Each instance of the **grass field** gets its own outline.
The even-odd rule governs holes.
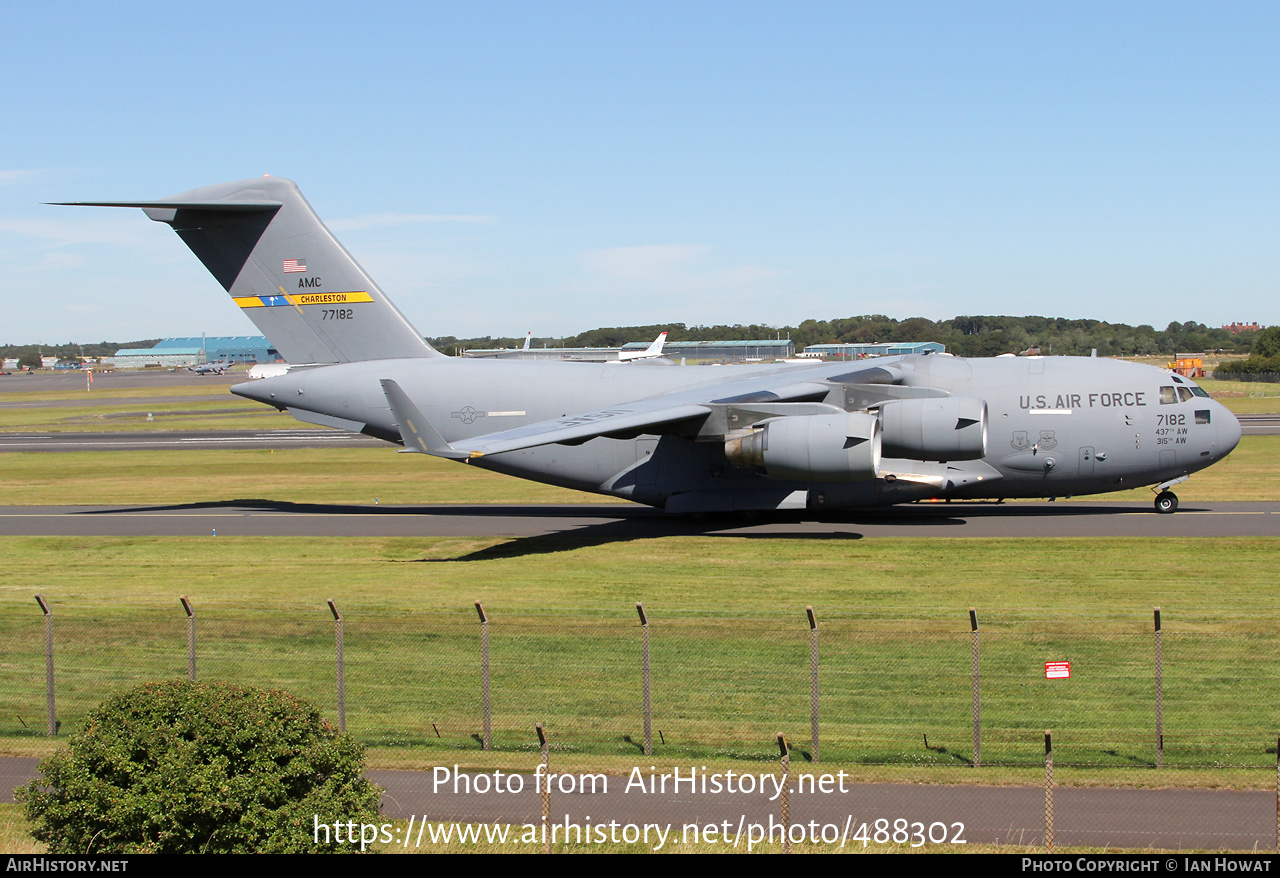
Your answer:
[[[542,485],[419,454],[397,454],[390,445],[386,449],[176,450],[0,454],[0,505],[81,505],[201,503],[246,500],[310,503],[374,503],[425,504],[516,504],[613,502],[610,498]],[[1280,436],[1248,436],[1227,459],[1176,488],[1183,501],[1264,500],[1280,498]],[[1145,487],[1083,499],[1150,501],[1152,495]]]
[[[546,722],[561,752],[634,756],[640,731],[637,602],[643,601],[653,621],[655,716],[670,756],[766,760],[778,729],[808,748],[808,650],[804,606],[814,605],[822,622],[824,761],[952,767],[967,764],[971,754],[969,606],[977,606],[983,625],[984,762],[1036,765],[1044,728],[1058,729],[1060,763],[1125,767],[1154,761],[1151,607],[1164,606],[1166,764],[1273,766],[1279,673],[1270,666],[1280,640],[1272,573],[1280,554],[1280,540],[1183,540],[1151,550],[1144,540],[902,540],[852,541],[675,537],[607,545],[580,544],[566,535],[557,549],[528,555],[501,551],[502,539],[8,538],[0,546],[7,581],[0,594],[0,729],[10,748],[43,744],[42,620],[31,594],[41,590],[55,607],[60,715],[69,727],[108,690],[144,679],[185,674],[185,621],[176,596],[190,595],[198,611],[201,675],[287,688],[319,701],[333,717],[333,626],[324,601],[334,597],[345,615],[348,728],[375,747],[474,751],[479,728],[477,599],[491,616],[496,745],[510,752],[530,752],[534,722]],[[1043,680],[1043,662],[1070,659],[1077,672],[1069,683]]]

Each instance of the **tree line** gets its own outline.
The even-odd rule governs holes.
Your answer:
[[[1223,363],[1215,369],[1215,376],[1226,378],[1250,374],[1256,375],[1270,373],[1280,373],[1280,326],[1273,326],[1256,333],[1248,357]]]
[[[1098,356],[1170,356],[1178,352],[1252,353],[1259,331],[1233,332],[1194,321],[1170,323],[1163,331],[1148,325],[1133,326],[1090,319],[1049,318],[1038,316],[961,316],[937,322],[920,317],[898,320],[879,314],[826,320],[807,319],[796,326],[738,325],[687,326],[682,323],[600,328],[564,338],[533,338],[533,347],[617,347],[629,342],[650,341],[665,330],[669,341],[791,338],[798,352],[813,344],[935,341],[945,345],[948,352],[962,356],[981,357],[1039,349],[1042,354],[1087,356],[1096,349]],[[524,339],[483,337],[463,339],[448,336],[427,340],[440,350],[452,353],[470,348],[510,348],[523,346]]]
[[[1096,349],[1098,356],[1171,356],[1178,352],[1215,352],[1254,356],[1242,362],[1253,364],[1244,371],[1280,371],[1280,326],[1269,330],[1232,332],[1194,321],[1172,322],[1164,329],[1087,319],[1050,318],[1038,316],[960,316],[939,322],[916,316],[899,321],[881,314],[824,320],[808,319],[795,326],[752,324],[687,325],[682,323],[597,328],[573,336],[533,338],[533,347],[617,347],[630,342],[651,342],[660,332],[667,331],[669,341],[791,338],[797,350],[820,343],[939,342],[951,353],[962,356],[981,357],[1039,349],[1041,354],[1087,356]],[[40,353],[66,360],[112,356],[119,348],[151,347],[158,339],[134,341],[47,345],[0,345],[1,357],[37,359]],[[440,351],[456,355],[465,349],[519,348],[525,338],[444,336],[426,339]],[[1255,368],[1271,358],[1277,361],[1268,369]]]

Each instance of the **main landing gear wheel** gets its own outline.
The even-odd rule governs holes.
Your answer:
[[[1178,508],[1178,498],[1175,494],[1169,491],[1162,491],[1156,497],[1154,503],[1156,512],[1162,514],[1173,514]]]

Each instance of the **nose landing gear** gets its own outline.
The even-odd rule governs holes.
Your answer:
[[[1177,496],[1169,490],[1172,486],[1188,480],[1189,476],[1185,475],[1157,485],[1151,488],[1156,494],[1154,502],[1155,511],[1160,514],[1173,514],[1178,508],[1179,502]]]

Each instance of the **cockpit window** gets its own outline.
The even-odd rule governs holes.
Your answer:
[[[1177,390],[1180,401],[1185,402],[1191,400],[1193,396],[1190,390],[1186,387],[1178,387]]]
[[[1173,404],[1178,402],[1175,388],[1171,386],[1162,386],[1159,391],[1159,396],[1160,404]]]
[[[1202,388],[1197,385],[1192,384],[1190,389],[1193,394],[1198,397],[1208,398],[1209,394]]]

